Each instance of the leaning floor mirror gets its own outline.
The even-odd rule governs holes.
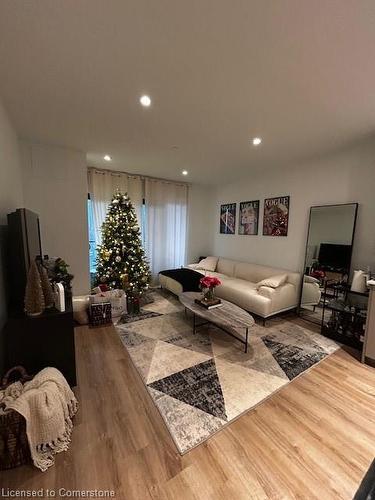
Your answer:
[[[300,300],[300,316],[319,325],[322,321],[322,315],[324,302],[329,294],[336,295],[345,287],[340,288],[335,285],[330,288],[330,283],[348,283],[350,273],[352,250],[358,207],[357,203],[320,206],[311,207],[310,214],[303,275],[303,279]]]

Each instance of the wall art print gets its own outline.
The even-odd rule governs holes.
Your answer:
[[[288,232],[289,209],[290,203],[290,196],[282,196],[273,198],[265,199],[264,204],[263,231],[263,235],[268,236],[287,236]]]
[[[239,206],[239,218],[238,235],[258,235],[259,211],[260,200],[252,201],[241,202]]]
[[[236,218],[236,203],[231,203],[229,204],[225,204],[221,205],[220,212],[220,234],[235,234]]]

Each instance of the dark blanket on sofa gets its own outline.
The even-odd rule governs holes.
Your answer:
[[[179,269],[165,270],[158,273],[171,278],[181,284],[183,288],[183,292],[193,291],[196,292],[200,291],[199,281],[202,277],[202,274],[190,269],[183,268]]]

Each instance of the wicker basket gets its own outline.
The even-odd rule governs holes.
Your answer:
[[[26,433],[26,423],[24,419],[18,412],[11,410],[5,410],[2,406],[0,414],[0,470],[10,469],[27,463],[31,461],[30,451]],[[16,380],[20,380],[23,383],[31,379],[23,367],[17,366],[8,371],[4,377],[0,389],[4,389]],[[17,373],[19,378],[14,378]]]

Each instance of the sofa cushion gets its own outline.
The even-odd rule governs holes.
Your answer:
[[[233,261],[235,265],[233,277],[243,279],[256,283],[266,278],[281,274],[287,274],[287,281],[297,287],[299,286],[301,277],[299,273],[277,268],[248,263],[240,262],[235,262]],[[218,267],[221,260],[219,259]]]
[[[221,281],[230,279],[225,275],[221,273],[215,272],[211,272],[207,271],[206,273],[205,271],[205,275],[219,278]],[[200,272],[199,270],[198,272]]]
[[[266,316],[270,314],[271,310],[271,300],[267,297],[260,295],[256,289],[256,284],[242,279],[233,278],[231,279],[224,279],[221,285],[216,288],[216,295],[221,298],[234,303],[246,310],[262,316]]]
[[[208,256],[200,261],[195,269],[197,270],[201,269],[214,272],[216,269],[217,264],[218,260],[218,257],[210,256]]]
[[[224,278],[221,286],[225,287],[229,287],[230,289],[235,288],[239,290],[240,291],[246,291],[251,290],[255,293],[257,293],[256,286],[256,284],[254,283],[249,282],[249,281],[236,278]]]
[[[229,278],[225,275],[221,273],[216,272],[208,271],[201,269],[196,268],[195,266],[199,265],[197,264],[188,264],[187,267],[188,268],[192,269],[201,274],[204,276],[205,275],[216,277],[220,279],[227,279]]]
[[[232,260],[227,259],[219,258],[217,264],[216,271],[229,277],[233,277],[234,275],[234,269],[236,262]]]
[[[257,283],[257,289],[258,289],[263,286],[271,288],[276,288],[280,286],[286,282],[287,280],[287,274],[282,274],[278,275],[275,275],[271,277],[263,279]]]

